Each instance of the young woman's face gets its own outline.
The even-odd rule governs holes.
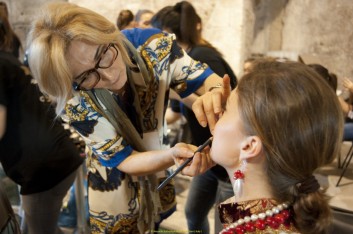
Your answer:
[[[235,91],[232,91],[231,95],[227,101],[226,108],[222,116],[218,121],[216,125],[214,130],[212,146],[211,151],[211,156],[213,161],[227,169],[228,168],[236,168],[238,165],[241,146],[241,142],[247,137],[244,133],[243,126],[238,109],[237,99],[237,95]]]
[[[93,88],[105,88],[110,90],[114,92],[117,92],[123,87],[127,80],[126,70],[126,66],[116,46],[115,47],[107,45],[99,45],[91,44],[77,40],[76,40],[71,42],[69,49],[68,48],[67,58],[72,74],[74,78],[73,82],[81,83],[82,79],[83,79],[82,75],[86,72],[96,68],[99,61],[99,65],[95,72],[99,72],[100,79]],[[81,86],[83,88],[90,89],[84,86],[87,85],[87,82],[83,82]],[[99,68],[101,67],[108,67],[106,68]]]

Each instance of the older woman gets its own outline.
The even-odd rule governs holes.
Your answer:
[[[164,115],[171,87],[182,98],[194,93],[201,94],[222,82],[221,78],[214,74],[208,66],[193,60],[177,45],[174,35],[164,33],[156,29],[134,29],[121,32],[106,18],[90,10],[68,3],[53,3],[46,6],[40,16],[35,20],[28,36],[29,60],[30,67],[42,91],[48,95],[56,104],[56,111],[78,131],[84,139],[89,150],[87,161],[88,168],[90,225],[93,233],[108,232],[142,233],[154,229],[154,225],[169,214],[174,206],[174,191],[172,185],[166,187],[159,195],[156,191],[159,176],[155,173],[165,170],[176,162],[177,164],[192,156],[195,146],[179,144],[169,150],[167,147]],[[196,175],[203,172],[214,164],[207,155],[197,153],[194,158],[192,164],[183,170],[183,174]],[[207,95],[207,109],[220,108],[220,101],[225,99],[220,91],[213,91],[214,95]],[[214,123],[215,117],[212,112],[208,118]],[[203,113],[203,104],[199,114],[207,118]]]

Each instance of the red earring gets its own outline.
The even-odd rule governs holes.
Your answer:
[[[239,198],[242,196],[243,190],[243,185],[245,176],[243,172],[245,171],[246,165],[247,164],[246,160],[242,160],[240,166],[240,168],[234,172],[233,177],[234,181],[235,180],[233,185],[233,189],[235,196],[235,198]]]
[[[234,174],[233,178],[236,180],[240,179],[244,179],[244,177],[245,177],[243,172],[239,170],[238,170],[234,172]]]

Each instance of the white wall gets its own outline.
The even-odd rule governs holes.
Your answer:
[[[241,45],[242,11],[243,0],[190,0],[190,1],[196,9],[203,21],[203,37],[220,50],[236,74],[238,75],[241,70],[241,58],[240,53]],[[180,0],[144,0],[108,1],[82,0],[70,0],[68,1],[88,8],[102,14],[115,23],[119,11],[123,9],[130,9],[134,14],[140,9],[148,9],[156,12],[164,6],[176,4]]]

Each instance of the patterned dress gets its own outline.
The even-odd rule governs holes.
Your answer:
[[[123,137],[104,114],[97,106],[87,92],[80,91],[67,103],[63,119],[67,120],[84,139],[89,150],[87,158],[88,178],[88,192],[91,233],[142,233],[141,228],[138,229],[138,221],[147,217],[140,217],[141,199],[145,199],[141,194],[141,188],[135,178],[117,169],[118,165],[130,155],[134,149],[133,144]],[[164,117],[168,102],[169,88],[174,88],[183,98],[197,90],[208,76],[214,73],[206,65],[193,60],[178,46],[174,35],[164,33],[155,29],[132,29],[123,32],[127,39],[133,45],[144,64],[149,77],[145,80],[141,77],[143,73],[138,65],[136,69],[128,69],[127,102],[111,93],[122,108],[135,129],[123,128],[122,133],[126,131],[135,131],[141,135],[143,144],[148,150],[163,149],[168,147],[166,136],[166,125]],[[160,192],[159,197],[162,208],[159,213],[171,211],[175,206],[175,192],[172,184]],[[155,216],[151,222],[159,222],[163,217]],[[151,226],[143,228],[146,230],[151,229]],[[131,48],[127,48],[129,52],[134,52]]]

